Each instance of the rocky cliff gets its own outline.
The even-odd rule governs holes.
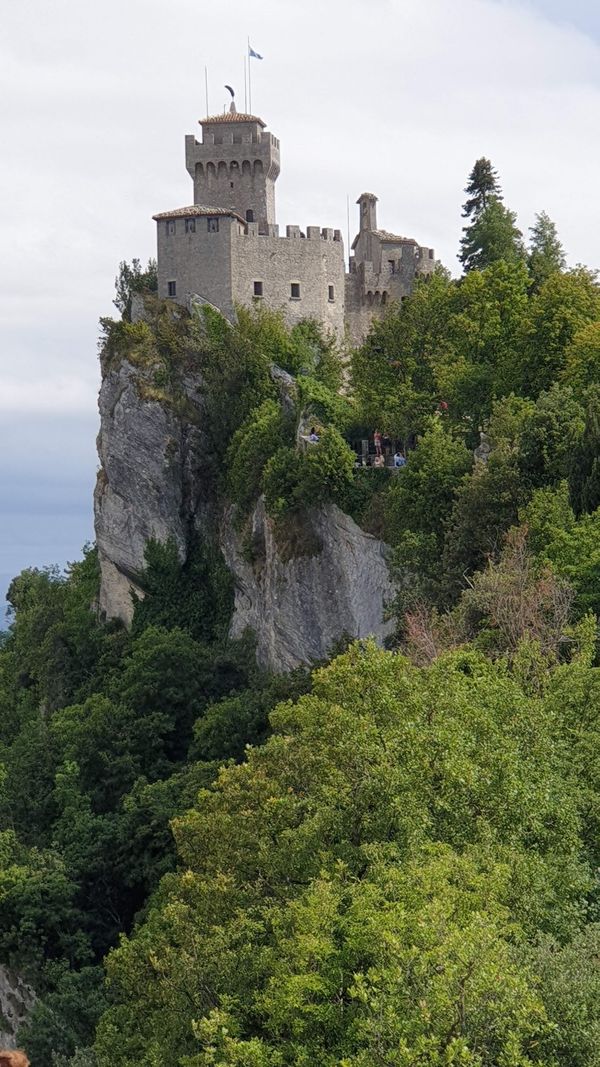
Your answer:
[[[385,622],[385,607],[393,599],[394,589],[388,570],[386,545],[361,530],[351,518],[332,504],[307,515],[315,548],[308,554],[284,559],[261,499],[252,517],[253,563],[248,561],[234,524],[226,513],[222,526],[222,545],[225,558],[235,578],[235,605],[231,628],[232,636],[240,636],[248,627],[256,633],[257,657],[261,665],[276,671],[285,671],[326,657],[333,647],[345,637],[357,638],[373,635],[381,642],[393,629],[393,623]]]
[[[150,376],[141,368],[125,360],[104,375],[99,396],[100,428],[97,442],[100,466],[95,493],[95,525],[101,573],[100,612],[107,618],[118,618],[126,625],[130,625],[134,605],[132,591],[141,596],[138,577],[144,566],[144,549],[150,538],[161,542],[173,538],[183,561],[192,528],[207,523],[209,507],[209,476],[203,461],[206,449],[198,422],[202,413],[199,378],[188,376],[182,382],[190,408],[175,407],[167,397],[156,396],[150,386]]]
[[[345,637],[375,635],[381,642],[391,627],[384,620],[386,604],[394,597],[385,545],[359,528],[351,518],[331,504],[314,510],[303,519],[310,528],[310,549],[283,554],[261,499],[250,519],[252,551],[249,557],[245,540],[234,521],[231,507],[219,500],[215,485],[215,456],[203,428],[206,422],[202,379],[198,371],[189,368],[178,378],[176,390],[157,387],[157,366],[136,348],[117,359],[105,349],[102,359],[103,375],[99,401],[101,425],[98,440],[100,465],[95,496],[96,535],[101,569],[100,613],[106,618],[119,618],[126,626],[132,622],[135,595],[144,596],[140,584],[147,541],[172,539],[183,562],[193,534],[219,544],[234,579],[235,601],[230,634],[238,637],[247,627],[255,631],[259,663],[280,672],[327,657],[334,645]],[[289,407],[294,386],[290,376],[275,369],[272,376],[284,407]]]
[[[30,987],[26,985],[20,977],[6,967],[0,965],[0,1047],[8,1049],[16,1048],[16,1036],[19,1029],[26,1020],[35,1002],[35,995]]]

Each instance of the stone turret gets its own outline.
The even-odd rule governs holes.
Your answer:
[[[275,224],[275,183],[280,171],[279,140],[265,129],[265,123],[257,116],[232,111],[200,120],[203,140],[199,143],[193,135],[186,136],[186,167],[194,182],[194,203],[233,211],[247,222],[265,225]]]

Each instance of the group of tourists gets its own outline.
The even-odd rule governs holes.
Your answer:
[[[373,435],[375,454],[372,458],[367,451],[361,462],[357,460],[357,466],[364,465],[369,465],[375,468],[384,468],[386,464],[386,456],[391,455],[392,443],[388,435],[381,433],[377,428]],[[404,452],[397,447],[392,459],[391,466],[396,469],[404,467],[407,461]],[[303,440],[310,444],[315,444],[319,442],[320,437],[317,427],[313,425],[307,435],[303,435]]]
[[[372,461],[372,466],[378,468],[386,467],[386,455],[391,454],[392,444],[388,434],[382,434],[377,428],[373,435],[373,439],[375,451],[375,455]],[[406,464],[406,457],[403,451],[396,447],[392,461],[393,468],[403,468]]]

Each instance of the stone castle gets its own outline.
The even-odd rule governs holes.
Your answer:
[[[410,292],[417,275],[433,271],[435,264],[434,250],[410,239],[377,229],[376,196],[365,192],[359,198],[359,233],[354,240],[347,273],[341,232],[327,227],[287,225],[285,236],[280,235],[275,213],[275,183],[280,172],[280,142],[256,115],[237,113],[233,104],[231,111],[200,120],[202,141],[189,134],[186,138],[186,167],[194,185],[193,204],[156,214],[159,295],[189,306],[195,301],[212,304],[231,320],[236,306],[261,301],[271,309],[283,309],[289,324],[315,317],[338,336],[356,344],[364,337],[373,318],[379,316],[390,301],[398,301]]]

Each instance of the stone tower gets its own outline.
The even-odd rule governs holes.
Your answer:
[[[377,231],[377,211],[376,206],[378,198],[372,193],[361,193],[357,201],[359,208],[359,233],[353,247],[358,253],[358,258],[371,262],[373,257],[372,234]]]
[[[280,171],[279,140],[264,128],[266,124],[259,117],[233,111],[201,120],[202,138],[201,143],[192,135],[186,136],[186,167],[194,183],[194,203],[232,211],[247,222],[262,225],[275,224],[275,183]]]

